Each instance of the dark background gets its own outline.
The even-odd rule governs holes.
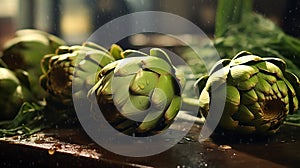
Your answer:
[[[3,13],[10,12],[8,8],[2,9],[2,17],[0,14],[0,50],[3,43],[12,36],[15,30],[23,28],[34,28],[43,30],[52,33],[61,37],[69,43],[79,43],[83,41],[95,30],[109,21],[122,15],[137,11],[152,10],[169,12],[183,17],[191,21],[201,28],[208,36],[213,37],[214,33],[215,15],[217,0],[134,0],[47,0],[43,1],[35,0],[6,0],[0,2],[3,3],[10,1],[17,8],[16,12],[7,16]],[[287,33],[295,37],[300,37],[300,0],[254,0],[254,10],[259,13],[264,15],[273,21]]]

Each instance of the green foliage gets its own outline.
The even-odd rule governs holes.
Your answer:
[[[214,43],[217,50],[222,58],[232,58],[237,53],[243,50],[246,50],[256,55],[264,57],[277,57],[284,60],[287,64],[287,70],[295,74],[299,77],[300,75],[300,39],[291,36],[282,31],[280,27],[279,27],[269,19],[252,11],[253,0],[239,1],[241,0],[219,0],[218,4],[216,22],[216,27]],[[299,122],[295,118],[300,118],[300,113],[298,109],[298,112],[292,116],[287,117],[287,122]]]
[[[31,103],[25,102],[21,107],[18,113],[13,120],[5,121],[0,122],[0,137],[18,135],[29,135],[39,131],[52,125],[50,122],[45,122],[44,108],[43,106],[35,103]]]

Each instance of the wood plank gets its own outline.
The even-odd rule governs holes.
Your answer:
[[[81,128],[51,129],[35,134],[28,138],[23,139],[17,136],[14,137],[2,138],[0,142],[0,167],[89,167],[93,166],[104,167],[250,167],[296,167],[299,163],[300,159],[299,148],[300,150],[299,135],[300,128],[284,125],[278,134],[268,137],[235,137],[215,134],[208,140],[201,143],[197,141],[198,136],[202,126],[195,123],[188,135],[184,138],[176,145],[170,149],[157,155],[140,158],[120,156],[110,152],[100,147],[89,138]]]

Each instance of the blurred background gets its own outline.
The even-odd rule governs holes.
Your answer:
[[[176,14],[189,20],[201,28],[209,37],[213,37],[215,21],[215,13],[217,4],[217,0],[139,0],[1,0],[0,11],[0,50],[5,40],[10,39],[17,29],[28,28],[33,28],[43,30],[59,36],[71,44],[79,44],[85,41],[91,34],[91,33],[104,24],[115,18],[132,12],[148,10],[162,11]],[[300,0],[255,0],[254,7],[255,11],[271,19],[287,33],[295,37],[300,37]],[[126,46],[133,46],[142,45],[138,37],[132,37],[126,42]],[[165,41],[167,46],[168,41]]]

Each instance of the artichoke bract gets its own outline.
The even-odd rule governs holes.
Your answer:
[[[32,29],[23,29],[16,31],[15,36],[4,44],[2,59],[7,64],[8,68],[13,70],[17,69],[21,69],[26,70],[29,74],[29,78],[32,85],[32,91],[38,98],[42,98],[46,95],[42,94],[43,91],[39,85],[38,77],[42,74],[42,72],[39,65],[40,61],[44,55],[54,53],[58,46],[65,45],[65,43],[63,40],[53,35],[43,31]]]
[[[5,68],[0,68],[0,95],[2,99],[0,103],[0,121],[5,120],[10,120],[14,118],[19,110],[24,101],[28,101],[33,99],[30,93],[29,83],[27,73],[24,71],[19,70],[15,72]]]
[[[181,92],[184,82],[182,75],[172,64],[167,54],[161,49],[154,48],[150,50],[150,55],[134,50],[125,50],[122,54],[125,58],[114,62],[104,67],[99,73],[99,80],[95,86],[90,90],[88,96],[92,102],[92,112],[98,112],[93,108],[98,108],[110,125],[120,132],[132,136],[144,136],[153,135],[167,128],[173,121],[180,109],[181,105]],[[96,96],[95,102],[93,102],[92,96]]]
[[[81,96],[86,97],[86,95],[79,95],[83,89],[89,90],[95,83],[96,76],[98,71],[100,70],[106,65],[116,60],[109,51],[94,43],[90,42],[85,42],[82,46],[78,45],[70,46],[61,46],[57,49],[55,54],[45,55],[41,61],[41,65],[43,74],[40,78],[40,84],[50,95],[47,99],[48,103],[56,106],[60,105],[64,108],[73,106],[72,101],[72,82],[76,82],[76,89],[73,93]],[[120,52],[123,50],[118,46],[113,44],[111,51],[117,52],[116,50]],[[81,76],[85,78],[74,78],[74,76]],[[78,69],[75,73],[74,71],[75,65]],[[97,69],[96,73],[91,71]],[[84,57],[84,61],[80,59]],[[118,55],[115,52],[114,55]]]
[[[293,114],[298,109],[299,89],[299,80],[294,74],[286,71],[286,64],[282,59],[276,58],[263,58],[244,51],[236,55],[232,60],[228,59],[223,59],[216,63],[208,75],[202,77],[195,83],[195,87],[199,87],[200,92],[201,91],[199,99],[200,110],[205,117],[209,114],[211,95],[217,95],[220,90],[218,87],[225,86],[226,91],[225,106],[217,129],[224,131],[234,132],[244,134],[272,134],[278,131],[287,114]],[[214,84],[215,88],[211,88]]]

